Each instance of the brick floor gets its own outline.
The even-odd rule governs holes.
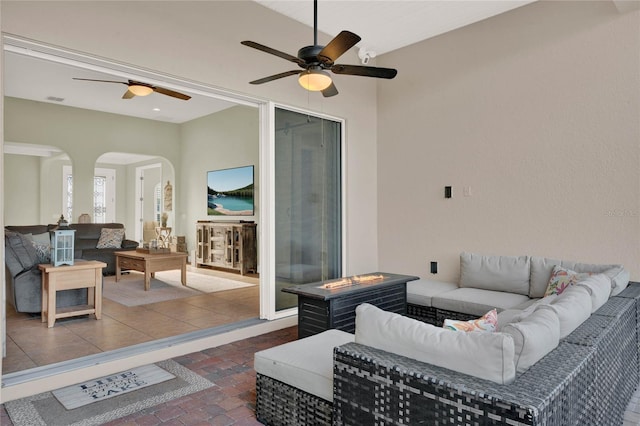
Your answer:
[[[236,425],[234,426],[259,425],[255,417],[255,372],[253,368],[253,357],[255,352],[297,339],[297,326],[175,358],[175,361],[216,384],[208,389],[149,408],[105,424],[111,426],[152,426],[157,425],[174,426]],[[0,426],[14,426],[3,406],[0,406]]]

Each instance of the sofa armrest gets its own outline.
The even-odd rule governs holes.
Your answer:
[[[465,424],[568,424],[585,411],[584,402],[580,397],[588,384],[593,382],[595,373],[595,356],[592,348],[568,343],[563,343],[509,385],[502,385],[359,344],[351,343],[334,348],[334,424],[376,424],[380,423],[403,424],[456,424],[463,418]]]
[[[125,239],[122,241],[121,248],[126,249],[134,249],[138,247],[138,242],[131,240]]]

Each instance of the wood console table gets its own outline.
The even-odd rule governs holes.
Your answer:
[[[298,295],[298,339],[319,333],[328,329],[337,329],[352,333],[355,331],[355,308],[362,303],[369,303],[384,310],[401,314],[406,314],[406,282],[419,279],[420,277],[378,272],[363,275],[301,285],[283,288],[283,292],[292,293]]]
[[[101,319],[102,299],[102,269],[108,265],[98,261],[80,261],[76,260],[73,265],[54,266],[50,264],[40,264],[39,268],[42,272],[42,303],[41,318],[42,322],[46,322],[49,328],[53,327],[57,318],[63,318],[81,315],[94,314],[97,320]],[[87,288],[87,305],[81,305],[56,309],[56,291]]]

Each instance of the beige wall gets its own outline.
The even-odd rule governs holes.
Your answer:
[[[186,205],[187,209],[181,210],[181,217],[177,219],[186,233],[188,247],[195,249],[195,223],[199,220],[222,220],[239,219],[256,221],[260,228],[259,213],[259,200],[257,196],[260,190],[259,145],[259,120],[257,107],[237,106],[199,119],[193,120],[181,126],[182,162],[180,169],[182,188],[180,195],[180,205]],[[207,171],[249,165],[254,165],[255,199],[255,215],[250,217],[219,217],[207,216],[206,192],[207,182]]]
[[[241,40],[254,40],[293,54],[304,44],[312,44],[314,34],[310,28],[275,13],[251,1],[94,2],[31,1],[27,2],[2,2],[1,31],[43,42],[107,58],[218,87],[332,115],[346,119],[347,142],[346,174],[348,251],[347,273],[361,273],[377,269],[377,211],[371,207],[377,205],[377,172],[376,127],[376,80],[338,75],[335,80],[341,95],[326,99],[319,94],[311,94],[300,89],[294,77],[254,87],[247,82],[258,78],[288,70],[292,64],[241,45]],[[355,50],[343,56],[345,63],[358,63]],[[331,37],[320,33],[320,42],[327,42]]]
[[[82,212],[93,212],[93,176],[96,162],[102,154],[110,152],[120,152],[153,155],[161,155],[176,165],[180,160],[179,125],[136,118],[14,98],[5,98],[4,127],[6,140],[14,142],[56,146],[61,149],[69,156],[74,176],[74,221]],[[41,207],[40,220],[34,223],[52,223],[55,217],[59,217],[62,203],[60,201],[62,178],[57,169],[51,169],[57,174],[43,173],[41,191]],[[135,226],[133,204],[123,210],[127,205],[126,200],[134,199],[134,194],[129,198],[125,198],[125,192],[119,191],[119,196],[116,202],[117,217],[129,230]],[[6,224],[18,224],[14,222]]]
[[[631,271],[634,280],[640,280],[640,11],[620,14],[611,2],[538,2],[462,29],[382,56],[379,65],[400,68],[394,86],[380,86],[378,105],[379,260],[381,269],[411,273],[440,280],[458,280],[460,251],[510,255],[536,255],[589,262],[622,263]],[[440,261],[440,273],[434,276],[428,273],[428,260]],[[444,186],[453,186],[453,199],[444,199]],[[464,187],[471,187],[471,196],[463,196]]]
[[[35,224],[40,223],[40,157],[19,155],[6,154],[4,161],[4,173],[10,178],[5,181],[4,196],[4,200],[7,207],[4,211],[4,223],[8,225],[18,225]]]

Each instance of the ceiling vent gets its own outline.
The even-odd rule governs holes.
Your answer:
[[[47,98],[46,96],[46,100],[53,102],[63,102],[64,100],[64,98],[52,96],[48,96]]]

